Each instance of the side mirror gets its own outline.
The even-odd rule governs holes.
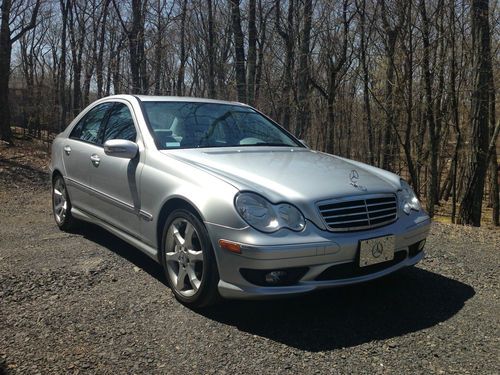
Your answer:
[[[300,139],[299,138],[300,143],[301,143],[307,148],[309,148],[309,145],[304,141],[306,140]]]
[[[138,151],[138,145],[135,143],[127,140],[119,139],[112,139],[114,140],[109,140],[104,143],[104,151],[106,155],[123,158],[129,159],[133,159],[137,155]]]

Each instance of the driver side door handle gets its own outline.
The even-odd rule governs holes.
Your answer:
[[[90,159],[92,163],[95,167],[98,167],[100,163],[100,157],[96,154],[92,154],[90,158]]]

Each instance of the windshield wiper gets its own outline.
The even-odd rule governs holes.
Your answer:
[[[272,146],[289,147],[298,147],[295,145],[291,145],[283,143],[262,142],[261,142],[258,142],[254,144],[249,144],[249,146]]]

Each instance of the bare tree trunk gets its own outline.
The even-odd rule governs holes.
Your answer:
[[[281,123],[286,129],[290,130],[291,109],[292,103],[291,91],[292,87],[295,55],[294,30],[294,0],[289,0],[288,4],[287,27],[285,32],[281,25],[281,7],[280,0],[276,0],[275,6],[276,10],[276,18],[275,22],[277,30],[284,42],[286,51],[284,71],[284,80],[282,92],[282,107],[280,108],[281,118]]]
[[[482,204],[486,174],[488,166],[487,158],[489,142],[489,89],[489,74],[491,62],[491,54],[489,16],[489,0],[473,0],[471,9],[472,27],[473,90],[471,104],[471,123],[472,135],[471,144],[472,152],[468,169],[468,176],[464,193],[459,212],[459,223],[476,226],[481,225]]]
[[[496,147],[493,147],[490,157],[490,197],[492,208],[492,219],[493,225],[498,226],[500,225],[500,197],[498,177],[498,167]],[[490,104],[489,122],[490,124],[490,135],[492,142],[496,142],[494,131],[495,133],[495,128],[496,118],[495,114],[496,104],[496,97],[492,65],[490,62],[489,71],[489,82]]]
[[[408,41],[408,46],[403,47],[405,54],[405,71],[407,86],[407,98],[406,111],[407,117],[404,142],[403,147],[410,176],[412,184],[418,196],[420,193],[418,176],[412,154],[412,142],[411,137],[413,125],[413,58],[414,48],[413,44],[412,15],[412,4],[410,1],[407,5],[407,35],[405,39]]]
[[[3,0],[0,7],[1,12],[0,31],[0,139],[7,142],[10,145],[14,145],[10,126],[11,116],[9,100],[9,90],[10,70],[12,49],[12,45],[24,35],[28,31],[34,28],[36,24],[36,19],[41,2],[41,0],[37,0],[31,9],[31,16],[26,18],[30,20],[17,29],[16,34],[12,35],[10,27],[11,19],[12,0]],[[15,17],[24,17],[27,10],[23,10],[23,14],[15,14]]]
[[[81,110],[81,98],[82,94],[81,89],[81,77],[82,63],[83,47],[85,35],[85,22],[83,12],[84,14],[85,9],[79,9],[79,6],[75,1],[69,9],[69,24],[71,53],[72,59],[73,81],[73,88],[72,107],[73,115],[76,117]],[[76,31],[75,27],[79,27]]]
[[[457,81],[456,40],[456,25],[455,6],[454,2],[450,2],[450,21],[451,31],[450,44],[451,53],[450,60],[450,89],[451,111],[451,119],[456,135],[455,145],[453,155],[451,169],[452,174],[451,178],[452,206],[451,218],[452,224],[456,222],[457,190],[457,185],[458,165],[462,139],[462,135],[460,126],[459,109],[458,96],[456,87]]]
[[[425,118],[429,131],[430,155],[430,176],[427,194],[427,210],[431,218],[434,214],[434,207],[436,203],[436,197],[438,194],[438,145],[439,140],[437,139],[435,118],[433,108],[432,85],[433,78],[430,69],[430,43],[429,38],[430,32],[429,21],[425,4],[425,0],[420,0],[420,13],[422,21],[423,55],[423,69],[424,79],[425,101]]]
[[[395,58],[396,46],[400,30],[404,21],[404,17],[400,16],[395,25],[391,27],[388,17],[385,0],[380,0],[381,8],[381,15],[383,27],[385,35],[384,45],[386,57],[385,97],[385,113],[386,123],[383,132],[382,145],[381,166],[385,169],[390,169],[393,161],[392,148],[392,133],[395,128],[394,111],[394,100],[393,95],[395,83],[394,81],[395,67]]]
[[[373,129],[371,111],[369,80],[369,72],[367,58],[366,54],[367,50],[367,44],[368,38],[366,30],[366,0],[361,0],[361,6],[357,5],[360,19],[360,28],[361,32],[360,39],[360,55],[362,68],[363,82],[364,117],[366,125],[368,140],[368,144],[369,160],[370,164],[374,165],[374,148]]]
[[[61,43],[60,65],[59,70],[59,101],[60,105],[59,126],[59,131],[63,130],[66,124],[67,111],[66,90],[66,65],[67,45],[66,47],[67,39],[67,24],[68,12],[70,5],[70,0],[60,0],[60,7],[62,20]]]
[[[113,4],[123,29],[127,36],[129,44],[130,69],[132,78],[132,93],[146,94],[148,90],[148,79],[146,69],[145,49],[144,40],[145,36],[144,31],[145,15],[147,0],[132,0],[132,24],[130,28],[128,28],[120,12],[119,6],[117,4],[116,0],[113,0]]]
[[[161,12],[162,8],[161,0],[156,0],[156,7],[155,11],[157,12],[156,25],[156,31],[154,49],[154,95],[160,95],[161,91],[161,77],[162,67],[163,45],[163,25],[162,16]]]
[[[208,81],[209,97],[215,99],[217,95],[216,96],[215,79],[215,45],[214,24],[213,13],[212,0],[207,0],[208,14],[208,58],[209,62],[208,71]]]
[[[446,46],[444,26],[444,13],[443,1],[439,1],[435,10],[436,16],[437,46],[437,50],[434,63],[437,79],[437,86],[434,90],[434,123],[435,129],[434,133],[435,143],[431,143],[431,151],[436,153],[436,167],[435,171],[436,175],[436,179],[434,189],[434,203],[439,205],[443,169],[444,160],[440,156],[441,145],[446,145],[447,141],[444,140],[443,133],[447,133],[449,129],[448,125],[443,131],[443,122],[446,126],[444,119],[447,114],[445,109],[446,99],[444,94],[445,88],[445,70],[447,70],[446,63]]]
[[[147,0],[134,0],[133,2],[134,6],[133,10],[134,16],[134,25],[137,24],[138,32],[137,48],[138,52],[139,68],[141,88],[141,94],[148,94],[149,86],[149,79],[147,69],[147,64],[145,50],[145,24],[146,10]]]
[[[298,107],[297,120],[295,128],[295,135],[300,138],[303,138],[306,130],[309,126],[310,120],[310,107],[309,103],[310,83],[309,61],[311,28],[312,22],[312,0],[305,0],[303,17],[304,21],[301,35],[298,76],[297,93],[297,105]]]
[[[248,45],[247,68],[247,94],[248,104],[254,105],[255,92],[256,64],[257,60],[256,47],[257,41],[256,18],[256,0],[249,0],[249,9],[248,32]]]
[[[12,47],[11,38],[11,33],[9,25],[10,20],[11,2],[10,0],[3,0],[1,7],[0,42],[0,139],[7,142],[10,145],[14,145],[10,124],[9,86],[10,76],[10,68]]]
[[[248,99],[246,93],[247,87],[245,73],[245,63],[244,40],[241,24],[241,18],[239,4],[240,0],[231,0],[231,7],[232,29],[234,37],[235,54],[236,60],[235,64],[238,99],[240,102],[247,103]]]
[[[254,104],[258,103],[260,95],[262,73],[264,62],[264,51],[267,45],[267,26],[269,14],[270,12],[264,14],[262,4],[262,0],[259,0],[259,6],[258,6],[260,17],[259,27],[260,31],[260,39],[258,44],[259,46],[257,56],[257,63],[255,77],[255,91]]]
[[[103,96],[103,80],[104,82],[103,74],[105,43],[108,10],[110,2],[110,0],[105,0],[103,6],[101,22],[101,27],[99,35],[99,50],[97,54],[96,67],[97,96],[100,98]]]
[[[496,150],[492,155],[490,159],[490,165],[491,183],[490,192],[492,203],[492,222],[494,226],[500,226],[499,213],[500,215],[499,188],[498,178],[499,172],[499,166],[496,160],[497,156]]]
[[[181,48],[180,55],[180,64],[178,72],[177,81],[177,89],[176,91],[178,97],[184,95],[184,81],[185,75],[186,53],[186,43],[185,39],[186,31],[186,22],[187,4],[187,0],[184,0],[182,9],[181,22],[181,41],[180,50]]]

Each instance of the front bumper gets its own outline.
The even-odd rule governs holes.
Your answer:
[[[424,212],[414,213],[384,227],[356,232],[334,233],[321,230],[309,221],[303,231],[298,233],[287,230],[281,230],[272,234],[264,234],[251,228],[235,229],[206,223],[215,252],[219,270],[220,281],[218,286],[220,294],[227,298],[247,299],[299,294],[321,289],[363,282],[384,276],[404,267],[416,264],[424,257],[424,251],[410,254],[409,247],[425,239],[430,229],[430,219]],[[388,267],[378,268],[372,273],[350,277],[319,280],[322,273],[333,266],[356,262],[360,240],[368,239],[387,235],[395,235],[395,252],[404,256],[396,263],[391,263]],[[294,285],[282,286],[259,286],[251,283],[241,275],[240,269],[265,270],[285,269],[296,267],[307,267],[307,271]],[[219,238],[239,243],[241,247],[241,254],[236,254],[220,248],[218,244]]]

